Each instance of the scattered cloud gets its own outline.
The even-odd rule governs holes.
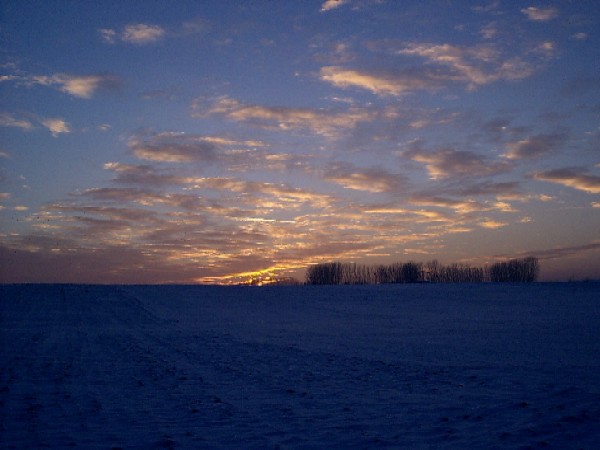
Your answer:
[[[137,23],[139,24],[127,24],[120,33],[115,30],[107,28],[99,29],[98,31],[103,42],[110,44],[114,44],[118,41],[136,45],[143,45],[153,43],[162,40],[165,36],[166,32],[160,25]]]
[[[99,29],[98,31],[100,35],[102,41],[109,44],[113,44],[117,42],[118,36],[116,31],[112,29]]]
[[[495,12],[500,6],[500,0],[493,0],[493,1],[486,5],[477,5],[472,7],[473,10],[479,12],[486,13]]]
[[[504,222],[500,222],[492,219],[486,219],[478,223],[478,225],[484,228],[491,229],[496,229],[504,227],[508,225],[508,224]]]
[[[125,27],[121,36],[121,39],[125,42],[141,45],[158,41],[163,38],[165,34],[165,30],[161,27],[157,25],[143,24],[130,24]]]
[[[506,158],[512,160],[535,159],[546,155],[554,151],[566,141],[567,137],[566,133],[554,133],[550,134],[540,134],[521,140],[515,142],[511,142],[507,144],[508,151],[502,155]]]
[[[369,122],[379,118],[384,118],[390,111],[378,111],[371,109],[352,106],[342,110],[338,109],[321,109],[265,106],[259,105],[246,105],[237,100],[224,96],[217,99],[207,104],[205,99],[198,99],[192,103],[192,116],[201,118],[216,115],[238,122],[244,122],[260,128],[283,131],[296,130],[309,130],[317,134],[328,137],[338,137],[341,131],[353,129],[361,122]]]
[[[600,176],[593,175],[589,174],[588,170],[584,168],[570,167],[572,168],[563,168],[537,172],[532,175],[533,180],[545,181],[563,185],[579,190],[593,194],[600,194]]]
[[[521,12],[527,16],[529,20],[538,21],[548,21],[558,17],[558,9],[553,7],[544,8],[532,7],[521,9]]]
[[[11,113],[6,112],[2,112],[0,115],[0,127],[13,127],[20,128],[25,130],[29,130],[35,127],[33,125],[29,120],[19,119],[15,118]]]
[[[330,165],[325,172],[324,179],[331,182],[338,184],[348,189],[363,191],[372,193],[395,192],[399,192],[401,187],[405,186],[406,180],[404,176],[392,173],[380,168],[368,168],[358,167],[349,163],[338,163]]]
[[[573,34],[571,37],[576,40],[587,40],[588,38],[588,34],[584,32],[580,32]]]
[[[600,241],[594,241],[589,243],[580,245],[556,247],[549,249],[530,251],[515,255],[496,255],[493,257],[500,259],[504,259],[508,257],[513,257],[534,256],[542,260],[562,259],[566,258],[579,256],[583,253],[600,251]]]
[[[154,135],[145,140],[138,137],[134,137],[129,140],[128,145],[136,157],[143,160],[178,163],[205,161],[216,161],[216,148],[215,144],[199,136],[191,136],[181,133],[174,133],[166,132]]]
[[[554,58],[557,53],[557,46],[555,42],[551,41],[544,41],[534,46],[530,51],[533,53],[538,55],[544,59],[547,60]]]
[[[481,203],[471,199],[454,199],[437,195],[425,194],[415,194],[410,197],[410,202],[415,205],[426,206],[451,209],[459,213],[464,214],[480,211],[487,211],[494,209]]]
[[[123,164],[116,162],[110,162],[103,165],[105,169],[115,172],[118,176],[112,181],[125,184],[145,184],[154,186],[172,184],[180,185],[194,182],[194,178],[175,175],[169,172],[159,171],[151,165],[133,165]]]
[[[79,98],[89,99],[100,89],[114,89],[120,84],[116,77],[109,75],[96,75],[80,76],[61,73],[50,76],[34,76],[30,78],[30,83],[46,86],[52,86],[56,87],[61,91]]]
[[[333,197],[327,194],[316,193],[309,190],[294,187],[288,184],[283,183],[257,182],[224,177],[214,177],[210,178],[202,178],[195,181],[194,189],[207,189],[229,191],[245,195],[266,195],[273,198],[261,206],[276,207],[297,208],[306,202],[317,207],[325,207],[330,205],[333,201]],[[262,204],[256,202],[257,199],[252,199],[252,204],[260,206]]]
[[[337,8],[345,4],[349,3],[349,0],[326,0],[322,5],[320,11],[323,12],[329,11]]]
[[[259,140],[238,140],[220,136],[193,135],[180,132],[162,132],[146,136],[134,136],[128,140],[128,145],[134,155],[140,159],[149,161],[179,163],[202,162],[211,162],[226,161],[233,166],[249,156],[248,152],[267,146]]]
[[[518,195],[519,186],[519,182],[500,182],[498,183],[490,181],[485,181],[464,186],[463,182],[456,192],[458,195],[467,196],[489,196],[487,195],[497,196]]]
[[[158,204],[164,204],[168,203],[168,197],[162,194],[158,191],[150,190],[146,188],[134,187],[107,187],[103,188],[93,188],[87,189],[80,194],[80,197],[84,197],[105,202],[117,202],[122,205],[124,201],[146,206],[150,206]]]
[[[496,22],[491,22],[483,27],[480,31],[480,33],[484,39],[492,39],[497,35],[498,31],[498,27]]]
[[[191,19],[183,22],[181,26],[181,35],[190,35],[194,34],[203,33],[209,29],[210,25],[208,21],[201,17]]]
[[[440,87],[440,82],[433,75],[423,71],[420,73],[405,71],[405,74],[387,75],[377,75],[355,70],[346,69],[338,66],[328,66],[320,68],[320,79],[328,82],[337,87],[343,88],[354,87],[370,91],[379,96],[397,96],[413,92],[417,90],[433,90]]]
[[[503,59],[500,51],[494,45],[478,45],[470,47],[464,47],[448,44],[420,43],[411,43],[397,50],[395,54],[421,57],[426,59],[429,63],[444,67],[451,71],[447,74],[439,74],[440,78],[444,78],[449,81],[459,81],[466,82],[470,91],[479,86],[502,80],[519,80],[529,77],[534,71],[532,64],[517,56]]]
[[[6,77],[1,81],[13,81],[19,86],[25,86],[30,87],[36,85],[52,87],[75,97],[87,99],[92,98],[97,91],[103,89],[115,89],[119,87],[120,81],[116,76],[104,74],[82,75],[76,75],[65,73],[57,73],[52,75],[18,75]]]
[[[20,79],[20,77],[15,75],[1,75],[0,78],[0,82],[15,81]]]
[[[512,166],[506,162],[492,161],[485,157],[470,151],[450,149],[445,149],[434,151],[426,151],[416,146],[411,149],[403,152],[403,156],[415,161],[425,164],[427,170],[431,179],[435,180],[453,177],[482,177],[504,172],[510,169]]]
[[[58,118],[49,118],[42,120],[43,126],[47,128],[51,133],[53,137],[57,137],[61,134],[71,133],[70,125],[62,119]]]

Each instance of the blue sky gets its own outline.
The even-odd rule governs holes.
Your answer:
[[[368,263],[435,260],[482,265],[508,258],[532,255],[540,258],[543,279],[600,278],[600,8],[593,2],[430,1],[341,0],[337,1],[149,1],[139,2],[3,1],[0,7],[0,134],[0,281],[131,282],[235,282],[259,275],[302,277],[307,264],[334,260]]]

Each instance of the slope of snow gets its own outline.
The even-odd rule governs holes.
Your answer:
[[[535,283],[523,285],[500,284],[237,288],[197,286],[98,286],[42,285],[0,286],[0,444],[1,448],[86,447],[111,448],[300,448],[332,447],[489,448],[551,447],[558,448],[594,448],[600,440],[600,283],[554,284]]]

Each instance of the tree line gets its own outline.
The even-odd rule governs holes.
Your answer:
[[[454,263],[446,266],[435,260],[424,263],[410,262],[385,265],[367,265],[337,262],[321,263],[308,267],[306,274],[306,284],[315,285],[366,284],[409,283],[429,282],[434,283],[457,283],[464,282],[468,283],[485,282],[532,282],[537,279],[539,272],[539,263],[536,257],[528,257],[495,263],[489,266],[475,267],[465,264]]]

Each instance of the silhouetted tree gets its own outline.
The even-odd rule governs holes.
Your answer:
[[[442,273],[443,267],[441,263],[437,260],[433,260],[425,263],[423,271],[424,273],[424,281],[435,283],[438,282],[442,282]]]
[[[537,258],[530,257],[496,263],[487,268],[473,267],[466,264],[454,263],[448,266],[444,266],[436,260],[430,261],[424,264],[413,262],[374,266],[335,262],[317,264],[309,267],[306,273],[306,283],[318,285],[323,284],[375,284],[398,283],[439,282],[456,283],[465,282],[472,283],[488,281],[499,282],[531,282],[536,280],[539,272],[539,264]]]
[[[521,259],[514,259],[504,262],[495,263],[489,267],[489,279],[493,282],[532,282],[537,279],[539,271],[539,266],[538,259],[533,257],[528,257]]]

